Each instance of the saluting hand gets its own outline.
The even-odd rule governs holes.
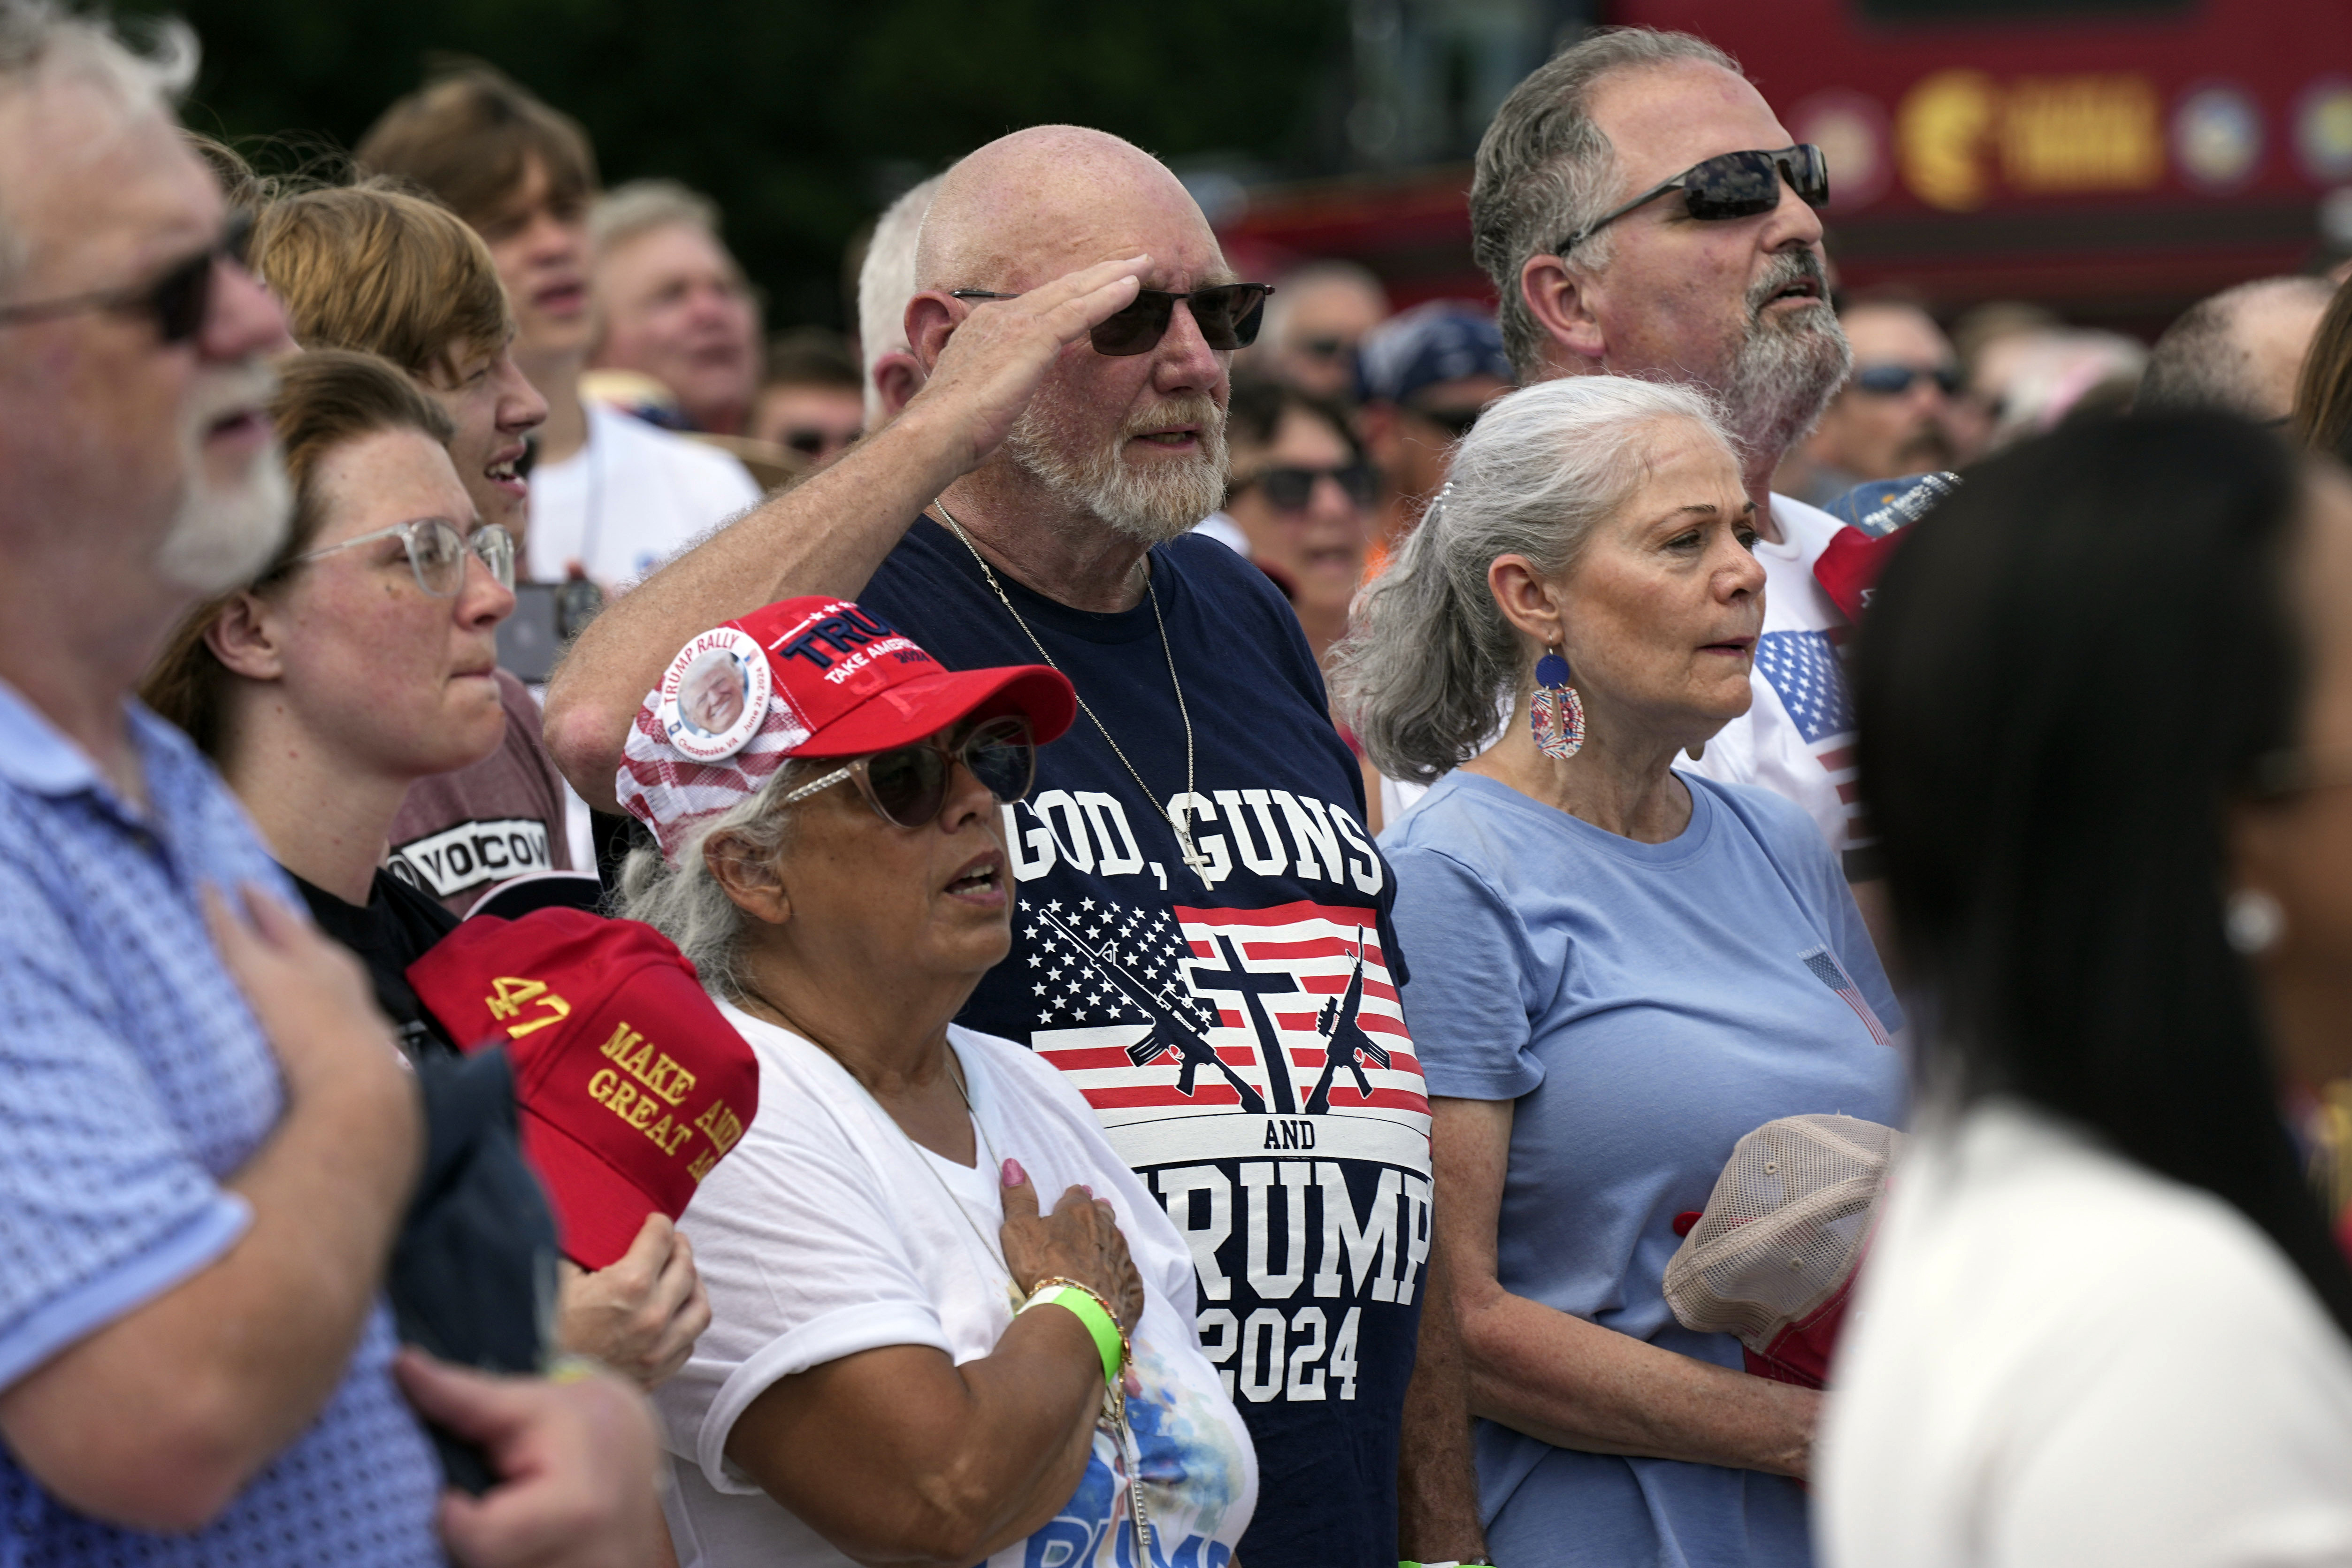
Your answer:
[[[1149,255],[1084,267],[1005,301],[959,301],[935,291],[916,297],[924,312],[942,304],[961,319],[931,315],[918,329],[918,347],[930,345],[939,357],[923,389],[908,403],[900,421],[934,429],[956,446],[967,473],[993,455],[1034,394],[1042,378],[1062,350],[1135,298]]]

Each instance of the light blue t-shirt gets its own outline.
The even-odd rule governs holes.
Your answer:
[[[1702,1208],[1737,1140],[1767,1121],[1804,1113],[1839,1113],[1896,1125],[1904,1113],[1904,1063],[1885,1039],[1900,1027],[1899,1010],[1835,860],[1805,812],[1769,792],[1686,775],[1693,816],[1675,840],[1648,845],[1607,832],[1486,778],[1455,771],[1381,841],[1398,878],[1394,922],[1412,968],[1403,1003],[1433,1095],[1517,1102],[1497,1236],[1503,1289],[1680,1354],[1738,1370],[1744,1359],[1735,1338],[1684,1330],[1662,1297],[1676,1215]],[[1483,1420],[1475,1437],[1483,1509],[1496,1561],[1613,1568],[1796,1568],[1811,1561],[1804,1491],[1793,1481],[1756,1471],[1567,1450]]]

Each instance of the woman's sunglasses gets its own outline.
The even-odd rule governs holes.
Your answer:
[[[1908,392],[1919,379],[1931,380],[1947,397],[1957,395],[1963,384],[1962,373],[1955,366],[1919,367],[1890,363],[1881,363],[1861,367],[1853,373],[1852,385],[1862,391],[1880,395],[1898,396]]]
[[[510,590],[514,586],[515,540],[502,525],[483,525],[466,536],[445,518],[414,519],[289,559],[287,568],[394,536],[400,537],[418,587],[433,598],[452,598],[463,586],[467,556],[479,559],[500,585]]]
[[[858,758],[818,779],[793,789],[775,804],[787,807],[845,781],[855,780],[870,807],[887,822],[908,830],[927,827],[938,819],[947,800],[954,766],[960,761],[1001,803],[1023,800],[1034,781],[1035,748],[1026,718],[1008,716],[983,722],[954,747],[929,739]]]
[[[1303,512],[1310,502],[1316,483],[1324,478],[1334,480],[1355,506],[1368,508],[1380,498],[1380,479],[1377,472],[1365,463],[1356,462],[1341,466],[1317,468],[1295,466],[1270,467],[1234,482],[1231,488],[1234,496],[1255,486],[1268,504],[1280,512],[1290,513]]]
[[[1828,202],[1829,189],[1825,158],[1818,145],[1798,144],[1776,152],[1739,151],[1705,160],[1588,224],[1559,246],[1553,254],[1565,256],[1584,240],[1620,217],[1672,191],[1684,190],[1688,217],[1699,221],[1725,221],[1759,215],[1777,207],[1783,177],[1807,204],[1819,209]]]
[[[152,283],[0,308],[0,325],[56,319],[100,310],[149,315],[155,320],[162,343],[170,346],[190,341],[201,331],[208,315],[217,265],[224,259],[243,267],[247,264],[254,221],[252,213],[239,209],[230,214],[218,238],[209,247],[176,264]]]
[[[1238,350],[1255,342],[1261,326],[1265,298],[1275,291],[1272,285],[1240,283],[1202,287],[1184,294],[1141,288],[1131,303],[1090,329],[1089,339],[1097,352],[1120,358],[1146,353],[1156,348],[1171,324],[1175,304],[1185,301],[1210,348],[1220,351]],[[975,289],[955,289],[950,296],[960,299],[986,301],[1016,298],[1018,295]]]

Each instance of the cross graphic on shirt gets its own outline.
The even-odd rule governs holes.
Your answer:
[[[1232,936],[1220,932],[1214,939],[1223,962],[1221,967],[1210,967],[1208,960],[1193,959],[1183,964],[1193,990],[1234,992],[1242,996],[1266,1071],[1268,1086],[1277,1114],[1295,1115],[1298,1111],[1287,1063],[1277,1031],[1259,999],[1265,996],[1302,994],[1305,988],[1286,971],[1256,971],[1245,967]]]

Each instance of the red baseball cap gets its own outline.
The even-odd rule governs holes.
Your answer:
[[[782,601],[690,639],[645,700],[626,740],[615,788],[622,806],[653,829],[666,856],[673,858],[693,825],[757,791],[789,757],[849,758],[917,742],[967,717],[1025,716],[1037,744],[1052,741],[1066,731],[1076,713],[1074,687],[1058,671],[1040,664],[950,672],[881,617],[844,598],[808,596]]]
[[[405,971],[421,1003],[467,1051],[504,1044],[512,1064],[523,1148],[551,1193],[563,1253],[588,1270],[604,1269],[622,1257],[651,1212],[678,1218],[709,1172],[735,1145],[757,1111],[760,1070],[753,1051],[703,991],[692,965],[652,926],[551,907],[511,921],[485,916],[467,920]]]

